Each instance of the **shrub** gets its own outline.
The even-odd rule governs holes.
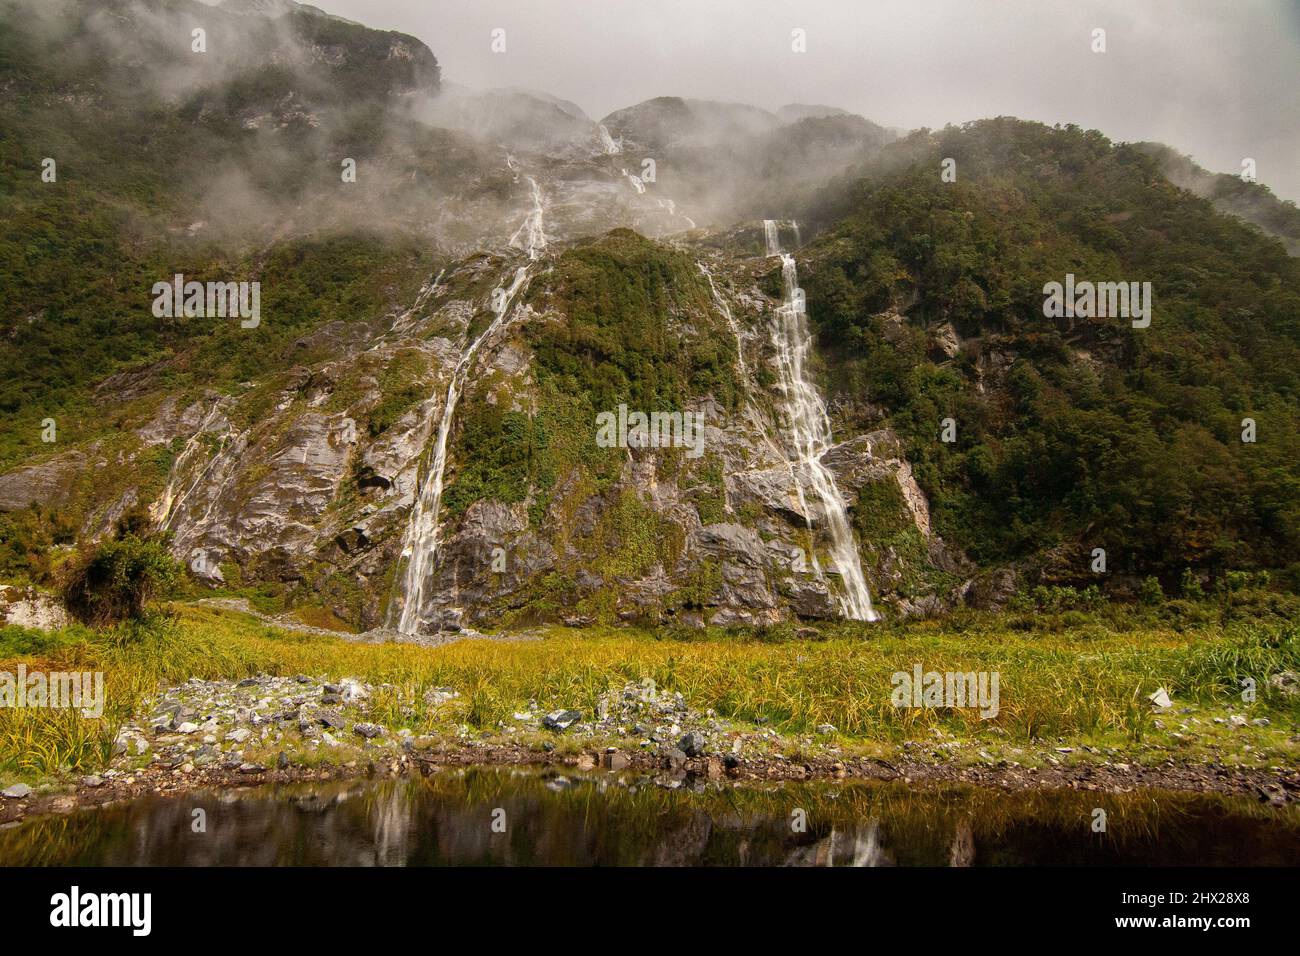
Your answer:
[[[1104,601],[1099,589],[1093,584],[1079,590],[1070,586],[1037,585],[1030,592],[1017,594],[1011,601],[1011,609],[1015,611],[1037,611],[1042,613],[1057,614],[1067,611],[1092,611],[1100,608]]]
[[[1199,576],[1190,568],[1186,568],[1183,572],[1180,583],[1183,596],[1188,600],[1193,601],[1204,599],[1204,591]]]
[[[1151,606],[1157,606],[1163,604],[1165,596],[1158,577],[1153,576],[1147,576],[1139,587],[1138,596],[1141,603]]]
[[[181,568],[158,540],[144,540],[132,533],[104,543],[84,554],[74,564],[64,584],[63,597],[70,612],[84,623],[96,627],[110,626],[128,620],[139,620],[144,617],[146,607],[155,599],[166,596],[182,580]]]

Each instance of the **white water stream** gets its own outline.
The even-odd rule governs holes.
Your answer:
[[[529,277],[529,267],[518,267],[510,287],[494,292],[494,319],[463,353],[453,371],[444,402],[429,470],[422,485],[405,534],[401,558],[406,565],[388,614],[389,626],[405,634],[418,634],[421,611],[439,543],[439,513],[444,484],[448,440],[456,409],[474,357],[481,346],[509,321],[513,301]]]
[[[439,545],[439,516],[447,457],[447,447],[454,416],[474,359],[481,346],[512,320],[514,300],[530,279],[530,266],[517,267],[509,287],[495,289],[492,299],[493,320],[465,349],[452,372],[443,406],[428,472],[422,484],[405,533],[401,558],[405,565],[387,613],[388,625],[405,634],[418,633],[428,585]],[[547,246],[543,221],[544,205],[539,186],[533,177],[528,177],[534,207],[509,242],[512,247],[521,248],[533,262],[539,259]],[[515,170],[514,157],[507,157],[508,169]]]
[[[530,186],[531,196],[534,205],[519,228],[509,240],[510,246],[526,251],[530,259],[537,260],[546,249],[547,241],[543,227],[544,205],[539,185],[534,177],[527,177]]]
[[[807,502],[809,490],[820,502],[831,544],[831,555],[844,587],[838,598],[843,615],[854,620],[873,621],[879,619],[872,605],[844,500],[830,471],[820,460],[831,446],[831,428],[825,405],[806,373],[805,363],[812,341],[804,310],[804,300],[793,257],[781,250],[777,222],[765,219],[764,226],[767,254],[781,257],[785,299],[773,317],[771,332],[777,355],[778,386],[783,394],[791,444],[796,455],[791,461],[800,505],[811,526],[812,519]],[[814,571],[820,575],[821,569],[814,553],[812,560]]]
[[[641,178],[631,173],[626,169],[621,170],[622,175],[628,179],[630,183],[638,194],[643,194],[647,191]]]
[[[615,141],[606,126],[600,123],[599,130],[602,147],[607,155],[616,155],[622,153],[622,146],[620,141]]]
[[[204,418],[195,432],[188,440],[173,462],[163,494],[148,510],[156,530],[166,530],[176,512],[194,488],[204,476],[206,469],[181,493],[178,487],[193,457],[201,448],[204,436],[222,408],[221,402],[215,402]],[[226,440],[228,435],[221,440],[223,450]]]

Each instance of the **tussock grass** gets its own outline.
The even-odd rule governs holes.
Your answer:
[[[650,678],[662,691],[682,693],[694,709],[711,708],[727,719],[769,725],[784,733],[804,733],[830,722],[843,737],[894,742],[922,737],[934,726],[961,737],[995,732],[1009,740],[1090,736],[1139,741],[1153,728],[1146,696],[1162,685],[1180,702],[1218,703],[1245,711],[1240,695],[1242,679],[1254,679],[1259,697],[1250,714],[1281,713],[1294,723],[1300,704],[1271,692],[1267,677],[1283,669],[1300,670],[1300,627],[1285,621],[1238,622],[1183,632],[1168,628],[1085,625],[1046,633],[1009,629],[1001,615],[986,615],[955,628],[938,621],[883,628],[835,627],[824,640],[801,642],[714,632],[690,640],[630,629],[551,630],[530,641],[468,640],[437,648],[361,644],[325,636],[284,632],[245,615],[211,607],[183,606],[146,624],[95,632],[79,628],[47,636],[12,628],[0,630],[0,670],[13,671],[19,659],[50,670],[104,670],[108,704],[102,721],[67,712],[0,709],[0,771],[28,776],[101,767],[118,728],[158,689],[190,678],[239,678],[256,674],[347,676],[390,686],[373,700],[374,720],[426,733],[454,722],[489,731],[533,699],[544,708],[577,708],[590,716],[608,690]],[[920,663],[925,671],[999,671],[1001,711],[986,721],[974,710],[896,709],[890,701],[891,675]],[[425,691],[444,684],[461,692],[458,700],[435,710],[423,704]]]

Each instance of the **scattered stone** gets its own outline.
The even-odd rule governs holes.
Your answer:
[[[32,791],[28,785],[22,783],[18,783],[10,786],[3,791],[3,797],[10,799],[23,799],[30,795]]]
[[[581,712],[574,710],[559,710],[546,715],[542,722],[545,728],[556,731],[565,731],[581,718]]]
[[[1173,706],[1172,701],[1167,690],[1163,686],[1154,693],[1149,695],[1148,699],[1157,710],[1163,710]]]
[[[1300,694],[1300,674],[1294,671],[1286,670],[1273,675],[1269,679],[1269,685],[1288,697]]]
[[[370,696],[368,689],[359,682],[352,679],[343,680],[341,694],[344,702],[349,704],[358,702]]]
[[[816,726],[816,732],[821,735],[831,735],[837,733],[837,728],[832,724],[828,723],[824,723]]]
[[[252,774],[265,772],[265,767],[259,764],[248,762],[243,762],[238,767],[238,771],[242,774]]]
[[[346,723],[345,719],[335,711],[329,710],[322,710],[317,713],[317,720],[323,725],[332,729],[341,729],[345,727]]]
[[[385,730],[381,725],[370,723],[359,723],[354,726],[354,732],[368,740],[378,737],[384,734]]]
[[[102,786],[104,782],[103,778],[97,775],[90,775],[82,778],[81,782],[83,786],[93,789]]]
[[[664,753],[664,758],[669,768],[676,769],[682,768],[688,758],[686,753],[677,748],[670,748]]]
[[[1257,786],[1257,788],[1261,802],[1265,802],[1275,807],[1282,807],[1287,805],[1288,798],[1285,792],[1280,786],[1273,784],[1266,784]]]
[[[276,761],[277,769],[282,770],[288,769],[290,765],[290,761],[287,755],[284,751],[280,751],[277,756]]]
[[[1229,724],[1234,727],[1239,727],[1246,726],[1249,721],[1244,715],[1230,715],[1228,719]]]
[[[185,735],[193,734],[200,729],[198,725],[187,720],[176,727],[176,732]]]
[[[602,757],[602,764],[605,769],[616,771],[626,769],[630,764],[630,759],[624,754],[616,751],[605,753]]]
[[[705,742],[703,734],[698,731],[691,731],[687,733],[678,741],[677,748],[688,757],[696,757],[701,755],[704,750]]]
[[[437,687],[426,692],[424,699],[427,704],[435,706],[445,703],[459,696],[458,692],[449,687]]]
[[[250,737],[252,732],[246,728],[239,728],[225,735],[225,740],[233,742],[237,744],[244,744]]]

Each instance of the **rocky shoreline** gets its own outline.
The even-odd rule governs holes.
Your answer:
[[[534,701],[490,732],[474,731],[460,721],[465,706],[456,688],[432,686],[419,693],[355,680],[260,675],[236,681],[191,680],[160,693],[144,716],[120,729],[111,765],[99,774],[53,780],[33,790],[24,784],[0,785],[0,827],[33,815],[64,812],[150,795],[178,795],[197,790],[244,788],[265,784],[420,775],[465,765],[550,767],[583,773],[619,772],[644,776],[663,788],[688,788],[713,782],[858,780],[931,785],[966,785],[1015,791],[1064,789],[1119,793],[1150,789],[1218,794],[1251,799],[1280,808],[1300,801],[1300,769],[1280,767],[1255,768],[1212,762],[1181,762],[1169,757],[1155,764],[1086,746],[1053,746],[1042,743],[1015,749],[1018,759],[1002,759],[981,749],[975,761],[952,739],[863,753],[864,743],[841,740],[831,725],[820,726],[815,735],[783,736],[767,727],[738,724],[691,708],[680,694],[663,692],[647,681],[607,692],[591,714],[577,709],[544,710]],[[435,729],[420,736],[408,729],[388,730],[385,715]]]
[[[656,785],[671,789],[690,788],[706,782],[783,781],[868,781],[926,785],[965,785],[1012,791],[1064,789],[1116,793],[1148,789],[1217,794],[1252,799],[1278,808],[1300,801],[1300,772],[1278,772],[1248,768],[1167,762],[1157,766],[1093,766],[1037,768],[961,766],[912,760],[817,758],[800,762],[757,757],[705,756],[684,759],[617,750],[583,752],[561,756],[516,744],[470,744],[409,752],[388,760],[350,761],[336,765],[236,768],[212,767],[181,773],[154,765],[135,772],[85,777],[66,788],[5,799],[0,804],[0,826],[15,824],[26,817],[88,809],[147,796],[180,796],[193,791],[246,789],[266,785],[432,774],[446,768],[473,766],[511,766],[548,767],[582,773],[619,772],[651,777]]]

